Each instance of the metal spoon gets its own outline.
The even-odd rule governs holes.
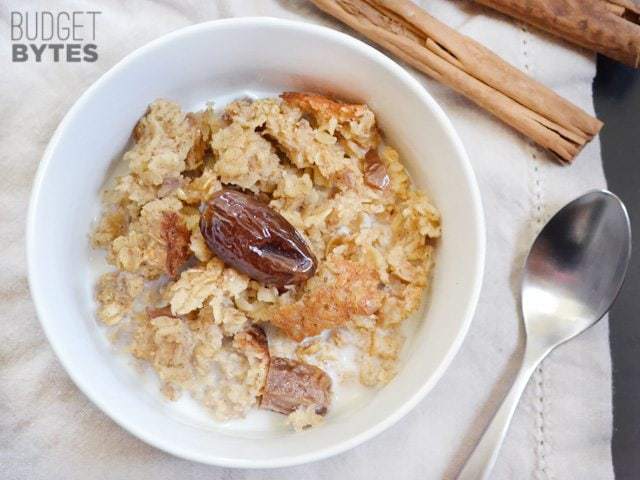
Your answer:
[[[537,237],[527,257],[522,285],[522,308],[527,340],[522,365],[511,389],[458,476],[458,480],[470,480],[487,479],[495,462],[519,399],[536,367],[554,348],[579,334],[597,322],[610,308],[623,282],[631,252],[631,234],[629,218],[623,203],[612,193],[603,190],[590,192],[569,203],[553,216]]]

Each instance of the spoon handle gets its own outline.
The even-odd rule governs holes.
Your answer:
[[[488,479],[499,452],[519,400],[530,378],[537,366],[549,352],[549,348],[537,348],[527,344],[521,368],[510,390],[499,409],[495,414],[459,475],[457,480],[484,480]]]

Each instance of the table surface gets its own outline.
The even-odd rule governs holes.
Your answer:
[[[604,168],[610,190],[618,195],[626,204],[631,220],[633,237],[636,241],[631,263],[624,286],[610,314],[610,343],[613,373],[613,427],[612,452],[615,475],[618,480],[640,479],[640,319],[638,315],[639,303],[637,297],[640,284],[640,71],[625,67],[603,57],[598,57],[597,74],[594,83],[594,102],[597,115],[606,124],[600,135]]]

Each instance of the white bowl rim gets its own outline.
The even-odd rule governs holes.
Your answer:
[[[437,383],[451,363],[464,340],[474,315],[480,293],[484,271],[486,244],[486,231],[484,214],[480,192],[474,172],[463,144],[446,114],[424,87],[402,67],[384,54],[359,39],[331,28],[311,23],[266,16],[262,17],[250,16],[213,20],[180,28],[151,41],[128,54],[97,79],[76,101],[63,118],[49,141],[38,167],[30,195],[26,226],[26,246],[29,287],[39,321],[54,352],[76,386],[101,410],[122,428],[143,441],[161,450],[185,459],[216,466],[240,468],[274,468],[298,465],[327,458],[346,451],[372,438],[396,423],[418,404]],[[214,452],[210,455],[202,455],[178,448],[170,442],[148,435],[145,430],[132,423],[94,393],[91,387],[82,383],[74,374],[73,361],[58,344],[50,322],[45,321],[46,311],[39,302],[33,279],[36,271],[34,261],[37,242],[34,237],[36,212],[39,193],[54,151],[67,125],[97,88],[105,83],[120,70],[135,59],[154,49],[190,33],[222,26],[271,26],[294,29],[322,35],[343,44],[358,49],[360,53],[383,65],[403,80],[407,87],[415,92],[428,107],[445,130],[462,162],[462,167],[473,200],[471,213],[475,220],[475,236],[478,240],[476,264],[472,266],[474,274],[471,291],[461,328],[433,375],[393,413],[367,429],[340,443],[297,456],[255,461],[237,460],[219,457]]]

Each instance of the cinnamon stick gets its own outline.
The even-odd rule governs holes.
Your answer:
[[[599,53],[635,68],[640,68],[640,5],[632,0],[529,0],[525,2],[521,0],[474,0],[479,3],[497,10],[578,45]]]
[[[560,161],[570,163],[584,146],[602,128],[602,123],[598,120],[509,64],[480,44],[445,25],[408,0],[312,0],[316,6],[340,20],[419,70],[454,89],[537,143],[554,153]]]

